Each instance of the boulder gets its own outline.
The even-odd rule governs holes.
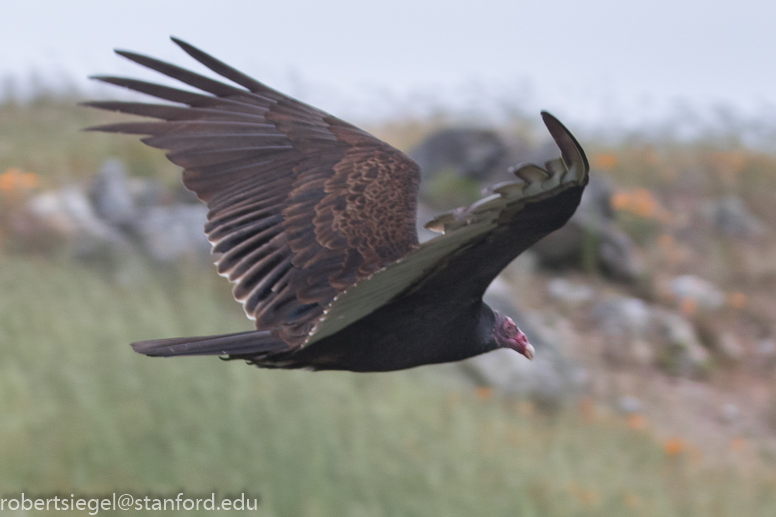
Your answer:
[[[621,296],[613,296],[593,306],[591,313],[593,318],[606,337],[604,352],[608,358],[620,363],[647,364],[654,363],[669,373],[691,377],[703,374],[709,365],[710,354],[701,344],[694,326],[680,314],[650,305],[640,299]]]
[[[706,216],[713,224],[718,232],[728,236],[740,238],[752,238],[762,236],[765,232],[765,225],[761,220],[751,213],[745,203],[739,197],[732,195],[728,195],[720,198],[707,204],[704,208],[704,212]]]
[[[557,156],[557,148],[550,141],[546,145],[532,146],[524,139],[513,137],[507,144],[503,138],[493,131],[477,129],[447,129],[429,137],[408,154],[421,166],[423,177],[420,197],[423,205],[442,211],[472,203],[481,196],[481,189],[495,182],[507,181],[510,177],[507,172],[510,165],[520,162],[542,163]],[[541,265],[552,268],[580,267],[599,270],[612,279],[628,282],[634,282],[644,275],[645,270],[628,235],[617,227],[611,204],[613,190],[611,180],[596,172],[591,177],[576,213],[564,227],[546,237],[533,246]],[[431,218],[419,210],[419,227]],[[421,239],[430,237],[425,230],[418,230]]]
[[[639,398],[632,396],[623,396],[618,399],[617,404],[618,409],[624,413],[632,414],[633,413],[637,413],[641,411],[643,407],[643,403]]]
[[[33,197],[28,201],[27,210],[33,222],[29,231],[57,235],[69,245],[76,257],[89,258],[115,252],[124,253],[131,250],[131,243],[124,234],[99,218],[86,194],[78,187],[70,186],[57,190],[44,192]]]
[[[595,290],[587,284],[579,283],[574,283],[564,278],[554,278],[548,283],[547,287],[549,295],[553,298],[572,306],[580,305],[591,301],[595,295]]]
[[[733,362],[740,362],[746,354],[746,350],[738,337],[734,334],[730,332],[722,332],[716,342],[715,350],[726,360]]]
[[[655,332],[662,346],[658,359],[659,366],[669,373],[691,377],[704,374],[709,366],[710,355],[702,345],[692,324],[680,314],[663,309],[653,309],[653,324]]]
[[[173,262],[183,258],[189,258],[201,262],[213,262],[210,254],[211,246],[204,233],[203,229],[207,219],[207,208],[201,204],[184,204],[180,203],[175,205],[150,207],[140,213],[133,227],[139,239],[143,249],[153,260],[161,262]]]
[[[580,267],[588,269],[599,269],[611,279],[627,282],[635,281],[645,274],[645,269],[637,254],[635,246],[630,237],[617,227],[611,204],[612,189],[609,181],[600,174],[591,174],[589,183],[583,195],[578,209],[565,226],[547,236],[532,247],[543,265],[553,268]]]
[[[530,398],[545,406],[554,407],[561,404],[575,393],[585,379],[584,370],[563,354],[558,341],[552,339],[553,330],[546,327],[545,323],[539,315],[522,312],[515,307],[510,290],[503,282],[496,281],[486,294],[485,299],[490,306],[502,313],[512,316],[517,325],[523,330],[536,350],[536,354],[532,362],[510,350],[498,350],[463,361],[458,366],[465,374],[480,384],[486,385],[504,393],[519,395]]]
[[[591,314],[598,325],[606,334],[617,336],[623,336],[631,338],[645,338],[650,328],[652,313],[650,306],[641,299],[622,296],[612,296],[607,299],[598,303],[593,308]]]
[[[469,128],[452,128],[440,131],[430,136],[409,152],[409,156],[420,165],[424,181],[429,181],[442,172],[449,172],[456,176],[479,181],[488,177],[507,152],[506,146],[499,136],[495,131]]]
[[[130,191],[129,180],[124,163],[117,159],[107,159],[93,179],[89,188],[89,196],[95,214],[107,224],[116,227],[127,228],[134,222],[136,211],[135,201]]]
[[[678,301],[691,300],[697,304],[698,308],[709,310],[717,309],[723,306],[725,302],[725,294],[710,282],[694,275],[683,275],[673,278],[670,282],[670,288],[673,295]]]

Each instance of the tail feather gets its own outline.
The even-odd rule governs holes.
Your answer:
[[[269,331],[246,331],[236,333],[208,336],[162,339],[151,340],[132,343],[131,345],[136,352],[150,356],[169,357],[174,356],[217,355],[226,356],[264,354],[288,350],[288,344],[272,335]]]

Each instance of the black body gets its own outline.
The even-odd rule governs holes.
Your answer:
[[[544,168],[529,163],[513,170],[518,180],[497,185],[491,195],[474,204],[440,215],[426,226],[445,234],[420,246],[414,227],[420,168],[406,155],[358,128],[270,88],[184,42],[173,40],[190,55],[237,86],[221,82],[145,56],[117,50],[120,55],[199,89],[198,93],[125,78],[100,77],[96,79],[159,98],[175,104],[151,104],[112,101],[86,103],[93,107],[156,119],[97,127],[93,130],[144,135],[145,144],[165,149],[170,160],[184,168],[183,181],[210,209],[205,230],[216,254],[218,271],[234,284],[233,292],[258,330],[217,336],[162,339],[133,343],[134,350],[150,356],[218,355],[269,368],[304,368],[316,370],[389,371],[442,362],[456,361],[506,346],[532,358],[533,350],[511,320],[491,310],[481,299],[488,285],[513,259],[544,236],[562,226],[574,213],[588,179],[589,166],[580,145],[562,124],[546,112],[541,115],[561,152],[561,157],[546,163]]]

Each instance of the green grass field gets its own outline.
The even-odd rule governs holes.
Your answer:
[[[259,514],[282,516],[580,516],[584,515],[639,516],[770,516],[776,514],[776,480],[760,474],[705,469],[687,452],[670,455],[647,432],[631,429],[616,417],[585,418],[575,407],[550,415],[532,410],[528,403],[463,389],[453,390],[428,380],[422,369],[391,374],[320,373],[261,370],[212,358],[152,359],[133,353],[128,342],[155,337],[213,333],[249,328],[249,323],[231,298],[223,281],[206,271],[191,270],[172,277],[135,270],[132,285],[115,281],[113,275],[67,262],[24,256],[0,258],[0,492],[4,496],[65,494],[98,497],[117,491],[173,497],[180,491],[191,494],[240,494],[261,498]]]

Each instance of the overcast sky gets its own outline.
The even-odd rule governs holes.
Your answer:
[[[724,104],[751,115],[775,110],[776,98],[776,3],[772,0],[652,0],[635,3],[619,0],[542,0],[520,1],[392,0],[388,2],[336,0],[213,1],[131,0],[29,0],[3,2],[0,38],[0,76],[19,78],[23,85],[34,72],[53,85],[68,80],[83,89],[89,74],[108,73],[152,77],[110,52],[114,48],[130,49],[189,66],[193,61],[168,40],[169,34],[178,36],[263,81],[331,111],[359,116],[384,115],[409,98],[463,107],[476,102],[476,95],[485,92],[533,109],[546,108],[576,120],[636,119],[654,117],[669,112],[679,101],[700,108]]]

